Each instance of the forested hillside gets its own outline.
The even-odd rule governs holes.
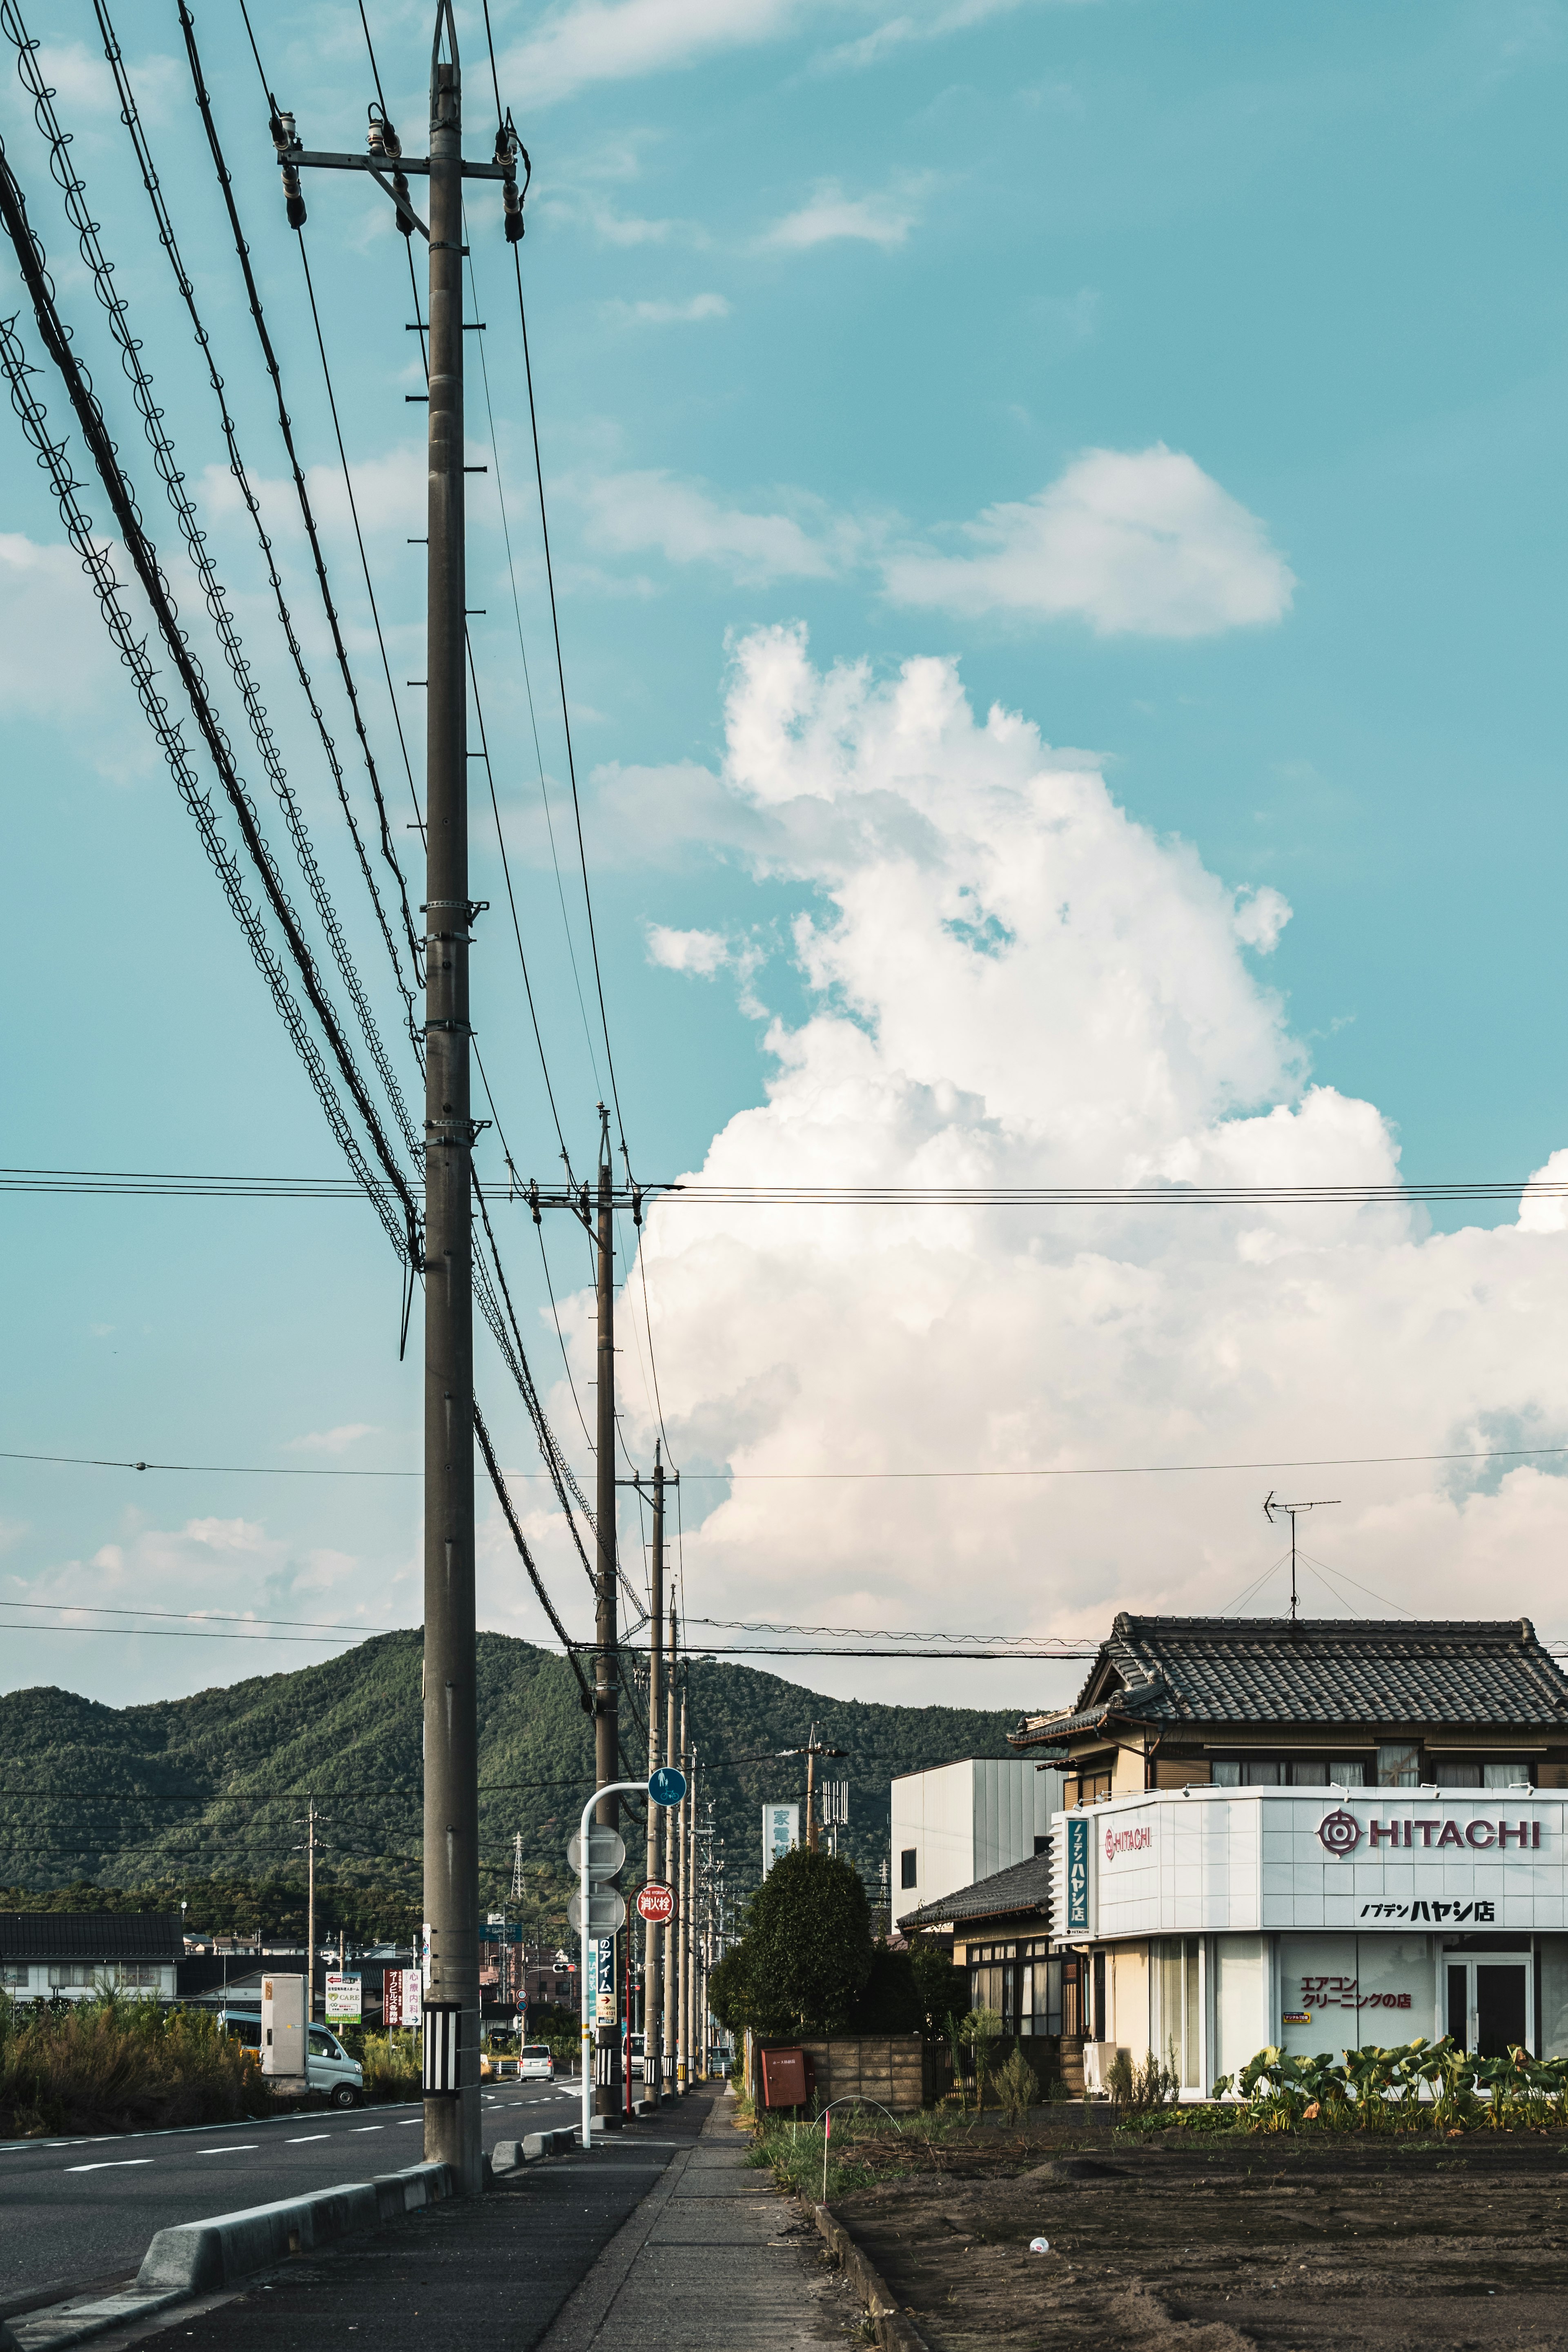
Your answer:
[[[421,1634],[416,1630],[377,1637],[327,1663],[207,1690],[187,1698],[117,1709],[53,1688],[0,1696],[0,1884],[38,1897],[89,1881],[104,1888],[189,1888],[204,1909],[230,1910],[236,1923],[283,1927],[300,1907],[304,1798],[313,1794],[321,1811],[319,1873],[329,1925],[336,1904],[353,1931],[405,1920],[419,1889]],[[759,1875],[762,1803],[802,1794],[804,1766],[777,1753],[804,1741],[814,1720],[828,1744],[847,1751],[830,1770],[850,1783],[849,1851],[874,1885],[887,1851],[889,1782],[897,1774],[967,1755],[1001,1756],[1016,1712],[900,1706],[825,1698],[760,1671],[696,1656],[684,1663],[689,1717],[732,1887],[747,1891]],[[592,1779],[592,1733],[566,1662],[521,1640],[484,1633],[479,1643],[482,1897],[499,1906],[510,1889],[515,1832],[545,1918],[553,1915],[564,1871],[563,1848]],[[628,1709],[622,1736],[633,1771],[644,1769],[642,1731]]]

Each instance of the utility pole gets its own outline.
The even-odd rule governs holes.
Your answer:
[[[306,1979],[308,2021],[313,2023],[315,2016],[314,1995],[314,1979],[316,1925],[315,1880],[315,1833],[318,1816],[312,1797],[308,1799],[307,1832],[307,1962]]]
[[[616,1515],[614,1309],[614,1184],[607,1108],[600,1103],[601,1145],[597,1193],[596,1580],[595,1718],[596,1788],[620,1781],[618,1735],[619,1661],[616,1598]],[[621,2103],[619,2003],[611,1998],[609,2022],[597,2027],[595,2113],[618,2118]],[[618,1830],[620,1798],[612,1794],[602,1801],[595,1815],[599,1825]],[[611,1986],[599,1986],[600,1994],[616,1992],[613,1960]]]
[[[678,2081],[677,2055],[679,2036],[679,1943],[680,1929],[679,1872],[676,1858],[676,1809],[661,1808],[664,1820],[664,1878],[676,1893],[676,1916],[664,1931],[663,2038],[666,2075],[673,2095],[680,2086]],[[669,1675],[667,1705],[665,1753],[672,1760],[677,1757],[676,1700],[677,1616],[673,1601],[669,1608],[668,1640]]]
[[[650,1589],[647,1769],[650,1777],[659,1765],[660,1712],[663,1697],[663,1618],[665,1473],[660,1443],[657,1441],[653,1477],[652,1548]],[[644,2095],[658,2099],[663,2095],[663,2069],[660,2047],[663,2008],[660,1989],[662,1947],[668,1931],[650,1919],[644,1924]],[[658,1828],[658,1808],[650,1802],[647,1808],[646,1876],[650,1883],[659,1878]]]
[[[819,1741],[815,1722],[811,1727],[808,1742],[804,1748],[780,1751],[781,1756],[786,1757],[805,1755],[807,1767],[805,1809],[806,1812],[805,1842],[808,1852],[816,1852],[818,1845],[818,1832],[816,1813],[816,1764],[818,1758],[840,1758],[847,1752],[826,1746]]]
[[[425,2008],[425,2157],[451,2163],[463,2193],[481,2190],[470,1164],[477,1128],[470,1116],[469,929],[479,907],[468,897],[462,278],[464,179],[501,181],[508,242],[522,236],[517,140],[509,121],[498,126],[493,161],[465,163],[461,154],[461,77],[452,0],[437,0],[430,72],[430,155],[410,158],[379,107],[372,110],[367,154],[307,152],[292,117],[271,103],[271,132],[293,228],[305,224],[301,170],[367,172],[394,203],[403,232],[428,241],[426,894],[426,1049],[425,1280],[424,1900],[429,1972]],[[429,227],[419,217],[409,194],[409,175],[429,175]]]
[[[676,1959],[678,1981],[677,2011],[677,2087],[682,2093],[690,2085],[687,1956],[689,1934],[687,1822],[692,1797],[692,1772],[687,1747],[687,1696],[683,1687],[680,1705],[679,1768],[687,1778],[687,1789],[676,1811],[676,1833],[679,1857],[678,1924]]]

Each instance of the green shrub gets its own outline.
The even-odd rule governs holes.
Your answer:
[[[271,2097],[254,2053],[245,2050],[205,2011],[162,2009],[157,2002],[107,1993],[80,2001],[21,2003],[0,1998],[0,2137],[40,2137],[214,2124],[268,2113]]]
[[[1039,2099],[1039,2084],[1033,2068],[1020,2048],[1016,2047],[995,2074],[994,2084],[998,2103],[1007,2121],[1016,2126],[1025,2120],[1027,2111]]]
[[[394,2029],[382,2034],[365,2033],[363,2038],[363,2088],[366,2100],[385,2101],[405,2100],[418,2095],[423,2084],[423,2062],[419,2033],[413,2028]]]

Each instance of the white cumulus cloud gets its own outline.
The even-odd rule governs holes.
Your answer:
[[[706,292],[683,299],[611,300],[603,306],[605,316],[621,323],[661,325],[696,322],[730,316],[730,304],[717,292]]]
[[[1039,618],[1080,615],[1099,633],[1186,638],[1279,620],[1289,608],[1295,580],[1261,522],[1188,457],[1161,444],[1135,453],[1094,448],[1079,457],[1049,487],[1027,500],[997,503],[961,529],[969,551],[948,553],[914,547],[888,560],[887,591],[897,602],[968,615],[1002,611]]]
[[[1115,1609],[1225,1610],[1279,1557],[1258,1506],[1289,1465],[1318,1457],[1447,1454],[1568,1441],[1568,1371],[1555,1338],[1568,1311],[1568,1243],[1556,1213],[1439,1234],[1405,1205],[1020,1207],[731,1205],[688,1197],[653,1208],[642,1242],[670,1447],[687,1473],[685,1580],[693,1618],[1098,1635]],[[766,1099],[729,1119],[696,1173],[723,1186],[1390,1185],[1399,1154],[1383,1113],[1312,1079],[1280,1004],[1248,965],[1288,911],[1273,892],[1238,899],[1188,846],[1135,823],[1083,761],[1060,757],[1016,713],[972,710],[952,663],[921,658],[885,680],[863,664],[817,669],[798,630],[771,629],[742,641],[734,658],[718,791],[737,806],[753,871],[798,893],[792,944],[805,1008],[766,1031]],[[1337,1466],[1310,1486],[1342,1500],[1313,1519],[1306,1592],[1315,1613],[1555,1614],[1568,1490],[1546,1460]],[[1071,1674],[944,1666],[942,1694],[999,1704],[1060,1695]],[[812,1660],[788,1669],[819,1687],[928,1696],[930,1674]],[[721,961],[719,934],[666,933],[660,960],[693,970]],[[1251,1464],[1240,1475],[1103,1477],[1109,1465]],[[628,1440],[652,1449],[641,1391],[627,1371]],[[588,1368],[591,1301],[581,1299],[569,1326]]]
[[[616,554],[658,550],[670,562],[703,562],[719,565],[737,580],[758,582],[782,578],[830,576],[839,568],[830,532],[814,512],[815,530],[789,514],[743,509],[715,499],[702,485],[680,480],[664,470],[646,469],[600,477],[580,488],[588,537],[595,546]]]
[[[804,250],[830,242],[847,240],[867,242],[884,247],[901,246],[920,216],[921,198],[929,183],[924,180],[900,182],[885,192],[857,197],[847,195],[838,181],[820,181],[808,202],[779,221],[764,236],[763,244],[789,250]]]

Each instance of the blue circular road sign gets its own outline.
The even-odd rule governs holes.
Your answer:
[[[667,1766],[658,1769],[649,1778],[647,1783],[648,1793],[653,1801],[663,1807],[678,1806],[687,1793],[687,1777],[676,1768]]]

